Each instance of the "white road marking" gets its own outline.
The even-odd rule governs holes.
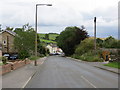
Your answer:
[[[26,88],[25,87],[32,78],[34,76],[31,76],[26,82],[23,86],[22,88]],[[41,63],[42,65],[44,63],[44,59]]]
[[[31,79],[33,77],[31,76],[26,82],[23,86],[22,88],[26,88],[25,87]]]
[[[41,62],[41,64],[45,63],[43,62],[45,61]]]
[[[80,77],[82,78],[92,86],[95,88],[98,88],[96,86],[89,81],[83,76]]]

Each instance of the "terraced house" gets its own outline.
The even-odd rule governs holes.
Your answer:
[[[0,41],[1,49],[3,54],[6,53],[13,54],[11,53],[16,53],[17,51],[15,48],[14,44],[14,40],[16,33],[8,30],[3,30],[5,31],[0,32]]]

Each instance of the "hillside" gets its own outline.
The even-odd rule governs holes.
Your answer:
[[[45,44],[50,43],[56,43],[55,38],[56,40],[57,35],[58,36],[60,35],[56,33],[48,33],[49,35],[49,40],[45,38],[45,34],[39,33],[40,41],[43,43],[47,43]]]

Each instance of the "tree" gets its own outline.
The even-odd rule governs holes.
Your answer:
[[[63,50],[66,55],[72,55],[73,54],[75,50],[75,46],[77,45],[83,40],[88,37],[88,33],[84,30],[75,26],[76,27],[66,27],[64,31],[63,30],[57,38],[57,45]]]
[[[21,59],[23,59],[32,55],[34,55],[35,49],[35,33],[36,33],[32,27],[31,27],[27,24],[23,25],[25,27],[20,28],[17,28],[13,31],[17,33],[16,34],[14,41],[14,44],[16,48],[18,51],[18,53]],[[37,46],[38,50],[37,48],[38,51],[37,52],[41,54],[45,54],[46,53],[45,49],[41,44],[40,39],[38,34],[37,37]]]
[[[49,34],[45,34],[45,39],[48,40],[49,40]]]
[[[108,48],[117,48],[118,46],[118,39],[117,41],[114,37],[110,36],[106,38],[103,42],[103,47]]]
[[[14,28],[12,27],[8,27],[7,25],[6,30],[13,31]]]
[[[103,42],[103,40],[99,38],[97,38],[96,41],[100,48],[101,46],[102,48]]]
[[[28,57],[32,54],[34,54],[34,50],[35,44],[34,45],[35,41],[35,32],[33,28],[32,27],[30,28],[26,28],[28,29],[22,28],[17,28],[13,31],[17,33],[16,34],[14,41],[14,44],[16,48],[18,51],[18,53],[21,59]],[[29,27],[28,25],[26,26],[24,24],[24,27]]]
[[[94,39],[87,38],[84,40],[76,47],[75,54],[80,55],[85,54],[85,53],[90,51],[93,50],[94,50],[94,42],[93,44],[94,40]]]

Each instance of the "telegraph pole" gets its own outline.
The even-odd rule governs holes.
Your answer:
[[[94,45],[95,55],[96,53],[96,17],[94,17]]]

